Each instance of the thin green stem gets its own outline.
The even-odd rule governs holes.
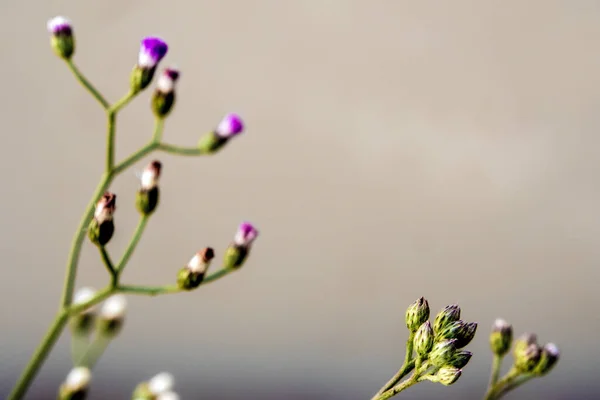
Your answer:
[[[499,399],[510,391],[513,390],[527,382],[535,377],[534,375],[523,375],[519,376],[508,382],[507,382],[498,389],[495,395],[494,399]]]
[[[60,336],[68,320],[68,313],[63,311],[58,314],[25,368],[23,373],[15,385],[12,391],[8,396],[7,400],[14,400],[21,399],[25,394],[31,382],[46,359],[48,354]]]
[[[153,287],[149,286],[125,285],[121,285],[117,287],[118,292],[140,295],[145,295],[154,296],[162,294],[166,294],[177,293],[182,291],[182,289],[175,285],[170,285]]]
[[[492,386],[488,390],[485,395],[484,400],[495,400],[505,393],[504,391],[505,387],[511,386],[514,382],[522,376],[520,372],[513,367],[500,379]]]
[[[67,65],[78,81],[101,105],[105,109],[109,109],[110,105],[109,103],[95,87],[88,81],[86,77],[82,74],[74,63],[72,59],[68,59],[70,60],[66,60]]]
[[[76,268],[79,260],[82,244],[86,234],[88,226],[93,216],[96,204],[99,199],[111,183],[113,176],[112,174],[104,174],[93,195],[91,200],[82,217],[74,237],[72,243],[68,258],[64,287],[62,295],[61,306],[65,307],[71,304],[73,294],[73,290],[76,277]]]
[[[149,219],[148,215],[143,215],[140,219],[132,237],[124,253],[116,266],[116,270],[117,274],[121,273],[127,264],[129,260],[136,248],[143,233]]]
[[[105,247],[103,246],[98,246],[101,256],[103,263],[105,266],[111,277],[111,286],[115,287],[118,283],[118,271],[115,267]]]
[[[95,365],[110,343],[111,341],[107,336],[100,335],[88,346],[87,350],[78,361],[77,366],[86,366],[91,370]]]
[[[107,140],[106,161],[105,170],[108,175],[111,172],[114,166],[115,144],[116,117],[116,113],[112,111],[109,111],[107,116],[108,120],[107,129]]]
[[[413,359],[414,339],[414,333],[410,331],[406,344],[406,352],[404,361],[401,367],[395,375],[380,389],[372,399],[373,400],[378,399],[380,395],[389,390],[395,385],[403,378],[411,372],[415,366],[415,360]]]
[[[499,378],[503,356],[498,355],[494,354],[492,363],[490,380],[489,384],[489,388],[493,387],[497,382]]]
[[[202,285],[215,281],[237,270],[234,268],[223,268],[209,275],[204,278],[201,284]]]
[[[115,291],[117,290],[109,285],[103,289],[96,292],[95,296],[86,302],[74,304],[66,308],[66,311],[70,317],[71,316],[78,314],[94,305],[99,303],[112,295]]]
[[[115,114],[128,104],[137,94],[133,91],[129,91],[129,92],[107,109],[109,113],[111,113]]]
[[[159,143],[158,150],[168,153],[173,154],[185,156],[197,156],[205,154],[202,150],[196,147],[184,147],[163,143]]]
[[[380,395],[375,397],[375,399],[380,400],[386,400],[394,396],[412,386],[418,383],[419,375],[415,370],[409,379],[398,384]]]
[[[113,174],[117,175],[121,173],[128,168],[152,152],[158,147],[158,143],[150,142],[137,151],[132,154],[120,163],[115,166],[113,170]]]
[[[155,127],[151,141],[154,143],[160,143],[162,139],[164,128],[164,118],[156,117],[155,120]]]

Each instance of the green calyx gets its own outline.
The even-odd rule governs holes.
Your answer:
[[[151,103],[151,107],[153,112],[156,117],[161,118],[166,118],[172,110],[174,106],[175,102],[175,93],[176,92],[172,91],[165,93],[159,90],[156,90],[152,98]]]
[[[75,49],[75,40],[72,34],[65,34],[59,33],[52,36],[51,39],[51,46],[54,52],[61,58],[67,60],[71,59],[74,53]]]
[[[407,309],[405,317],[406,325],[410,332],[416,332],[422,324],[426,322],[429,318],[430,313],[430,309],[427,301],[423,296],[411,304]]]
[[[88,230],[88,236],[91,242],[99,246],[103,246],[107,244],[113,236],[115,228],[114,223],[112,219],[103,221],[101,224],[95,217],[90,223]]]
[[[210,154],[215,153],[219,150],[228,142],[228,138],[224,138],[219,136],[214,132],[210,132],[210,133],[203,135],[200,139],[198,143],[198,147],[203,153]]]
[[[159,197],[160,192],[158,186],[156,186],[148,190],[144,189],[139,190],[136,197],[136,207],[142,215],[147,216],[153,213],[158,205],[159,201]]]
[[[456,339],[447,339],[435,343],[429,355],[429,361],[433,366],[442,367],[448,363],[452,358],[456,351]]]
[[[419,327],[415,334],[414,341],[414,347],[417,354],[423,358],[426,358],[433,346],[434,342],[434,337],[430,322],[427,321]]]
[[[451,305],[448,305],[437,314],[433,325],[433,329],[436,335],[437,336],[445,327],[454,322],[460,320],[461,310],[459,306],[455,304]]]
[[[177,284],[179,288],[186,290],[192,290],[196,288],[201,284],[203,280],[205,275],[204,273],[196,272],[191,271],[188,267],[184,267],[178,272],[177,279]]]
[[[240,268],[248,257],[250,249],[247,247],[238,246],[232,243],[226,250],[224,256],[224,268]]]
[[[130,88],[133,94],[138,93],[147,88],[151,82],[154,76],[157,67],[151,68],[142,68],[136,65],[133,69],[130,78]]]

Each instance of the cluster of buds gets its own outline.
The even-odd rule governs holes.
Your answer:
[[[460,318],[461,309],[457,304],[447,306],[436,315],[433,325],[429,322],[430,310],[427,300],[421,297],[408,307],[406,314],[406,323],[408,328],[413,336],[413,344],[417,357],[417,364],[432,367],[431,373],[423,375],[422,379],[428,380],[446,385],[451,385],[460,377],[462,370],[472,357],[472,353],[462,349],[471,342],[475,335],[478,323],[461,321]]]
[[[258,237],[259,233],[257,229],[249,222],[243,222],[239,227],[234,237],[234,241],[226,250],[224,258],[224,268],[240,268],[247,258],[250,252],[253,241]]]
[[[229,140],[243,132],[244,128],[244,124],[241,118],[236,114],[231,113],[225,116],[214,130],[201,138],[198,143],[198,148],[203,152],[209,154],[214,153],[223,147]]]
[[[75,40],[71,23],[67,18],[58,16],[48,20],[47,27],[48,31],[51,35],[51,46],[54,52],[60,57],[68,61],[73,56],[75,49]]]
[[[91,371],[86,367],[74,367],[68,374],[65,380],[59,389],[58,398],[60,400],[84,400],[87,395],[91,379]]]
[[[558,361],[560,353],[558,347],[553,343],[548,343],[543,346],[538,345],[537,335],[533,333],[525,333],[514,341],[513,352],[513,370],[520,374],[530,375],[540,377],[548,374]],[[498,356],[502,357],[506,355],[510,349],[513,339],[513,330],[511,325],[502,319],[498,319],[494,322],[490,336],[490,346],[493,353]]]
[[[141,214],[147,216],[153,213],[157,206],[159,201],[159,188],[158,183],[162,168],[162,164],[158,160],[154,160],[145,168],[141,175],[141,186],[137,193],[136,200],[136,207]]]
[[[173,391],[174,379],[172,375],[166,372],[163,372],[156,375],[149,380],[145,382],[140,383],[135,389],[132,396],[132,400],[179,400],[177,393]]]
[[[148,87],[153,78],[159,62],[164,58],[168,50],[168,44],[159,37],[147,37],[142,40],[138,56],[138,60],[131,74],[130,81],[130,88],[133,93],[138,93]]]
[[[109,192],[105,192],[96,205],[94,216],[88,228],[88,234],[91,241],[98,246],[104,246],[109,242],[113,235],[115,228],[113,219],[113,215],[116,209],[116,194]]]
[[[195,254],[186,266],[185,266],[178,272],[177,283],[179,287],[185,290],[191,290],[197,288],[202,282],[213,258],[215,254],[213,248],[208,247]]]

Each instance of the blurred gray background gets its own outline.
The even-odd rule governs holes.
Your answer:
[[[45,21],[58,13],[73,19],[77,40],[76,63],[111,101],[125,93],[142,36],[157,33],[171,46],[163,65],[175,64],[182,70],[176,109],[168,120],[164,139],[175,144],[192,145],[227,112],[238,111],[248,124],[246,133],[213,158],[179,158],[158,154],[163,163],[162,202],[124,276],[126,283],[172,283],[177,270],[200,248],[211,244],[221,255],[241,220],[252,220],[261,231],[249,262],[236,274],[193,293],[155,298],[130,297],[126,328],[97,365],[91,399],[128,398],[136,383],[166,369],[175,374],[182,399],[368,399],[401,365],[406,335],[403,310],[419,296],[426,296],[435,312],[453,301],[462,305],[464,318],[481,323],[471,349],[476,354],[460,380],[450,388],[424,383],[402,394],[403,399],[478,399],[486,388],[489,371],[488,329],[496,316],[513,322],[516,332],[537,331],[541,342],[555,341],[562,350],[562,360],[551,375],[514,392],[509,399],[598,399],[599,264],[599,205],[600,2],[588,0],[431,1],[269,0],[177,1],[3,0],[0,4],[2,72],[0,167],[5,173],[0,225],[2,264],[0,279],[0,397],[4,398],[56,313],[70,240],[103,168],[104,114],[50,50]],[[148,90],[121,114],[118,125],[117,157],[123,158],[150,138],[152,126]],[[133,169],[121,176],[111,188],[118,194],[117,232],[109,247],[115,259],[125,247],[138,218],[132,203],[138,182]],[[70,367],[68,335],[64,335],[26,398],[50,399]],[[102,287],[107,279],[96,250],[85,244],[77,286]],[[150,158],[134,167],[139,172]]]

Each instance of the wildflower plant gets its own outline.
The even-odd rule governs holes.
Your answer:
[[[138,244],[151,216],[155,213],[162,199],[159,182],[163,165],[159,160],[152,160],[140,175],[140,186],[137,190],[135,204],[122,207],[124,212],[135,209],[139,214],[139,222],[125,250],[119,259],[115,259],[107,247],[118,225],[117,196],[109,188],[116,177],[150,154],[157,151],[176,155],[197,156],[214,154],[245,129],[242,120],[237,114],[229,113],[193,146],[183,147],[167,143],[163,139],[164,122],[175,107],[176,87],[181,72],[172,67],[156,72],[168,51],[168,45],[162,38],[152,36],[143,38],[136,62],[130,75],[129,84],[124,96],[111,104],[79,69],[73,59],[76,52],[76,42],[73,26],[67,18],[59,16],[51,19],[47,25],[52,50],[64,62],[76,79],[99,104],[106,114],[106,146],[104,171],[75,233],[67,262],[65,281],[59,310],[53,322],[9,395],[8,400],[22,399],[57,340],[67,325],[71,333],[73,368],[58,389],[57,396],[60,400],[84,399],[90,388],[93,367],[108,345],[124,327],[128,294],[152,295],[187,292],[224,277],[242,267],[249,255],[252,245],[259,232],[250,222],[243,222],[232,236],[232,242],[223,252],[222,267],[209,274],[208,270],[216,251],[209,247],[197,252],[180,271],[173,271],[173,284],[152,287],[127,284],[121,281],[121,276]],[[153,134],[145,145],[121,161],[115,160],[116,123],[119,112],[152,84],[156,75],[156,87],[151,96],[150,107],[155,121]],[[80,253],[86,240],[96,247],[109,277],[107,286],[98,290],[85,286],[74,292]],[[173,379],[167,372],[139,385],[133,394],[133,399],[173,400],[179,397],[172,390]]]
[[[396,374],[373,396],[371,400],[383,400],[388,399],[421,382],[428,381],[448,386],[454,384],[460,377],[473,355],[470,351],[464,349],[475,337],[478,323],[461,321],[461,308],[456,304],[448,305],[436,314],[433,324],[429,321],[430,311],[428,301],[422,296],[409,306],[405,315],[406,325],[409,331],[404,362]],[[533,334],[525,334],[513,343],[512,326],[502,319],[497,319],[494,324],[489,339],[493,357],[491,377],[488,389],[484,396],[484,400],[499,400],[503,395],[532,379],[548,374],[557,362],[559,357],[559,350],[553,342],[541,347],[537,344],[537,336]],[[513,364],[507,374],[499,378],[502,360],[513,346]]]

